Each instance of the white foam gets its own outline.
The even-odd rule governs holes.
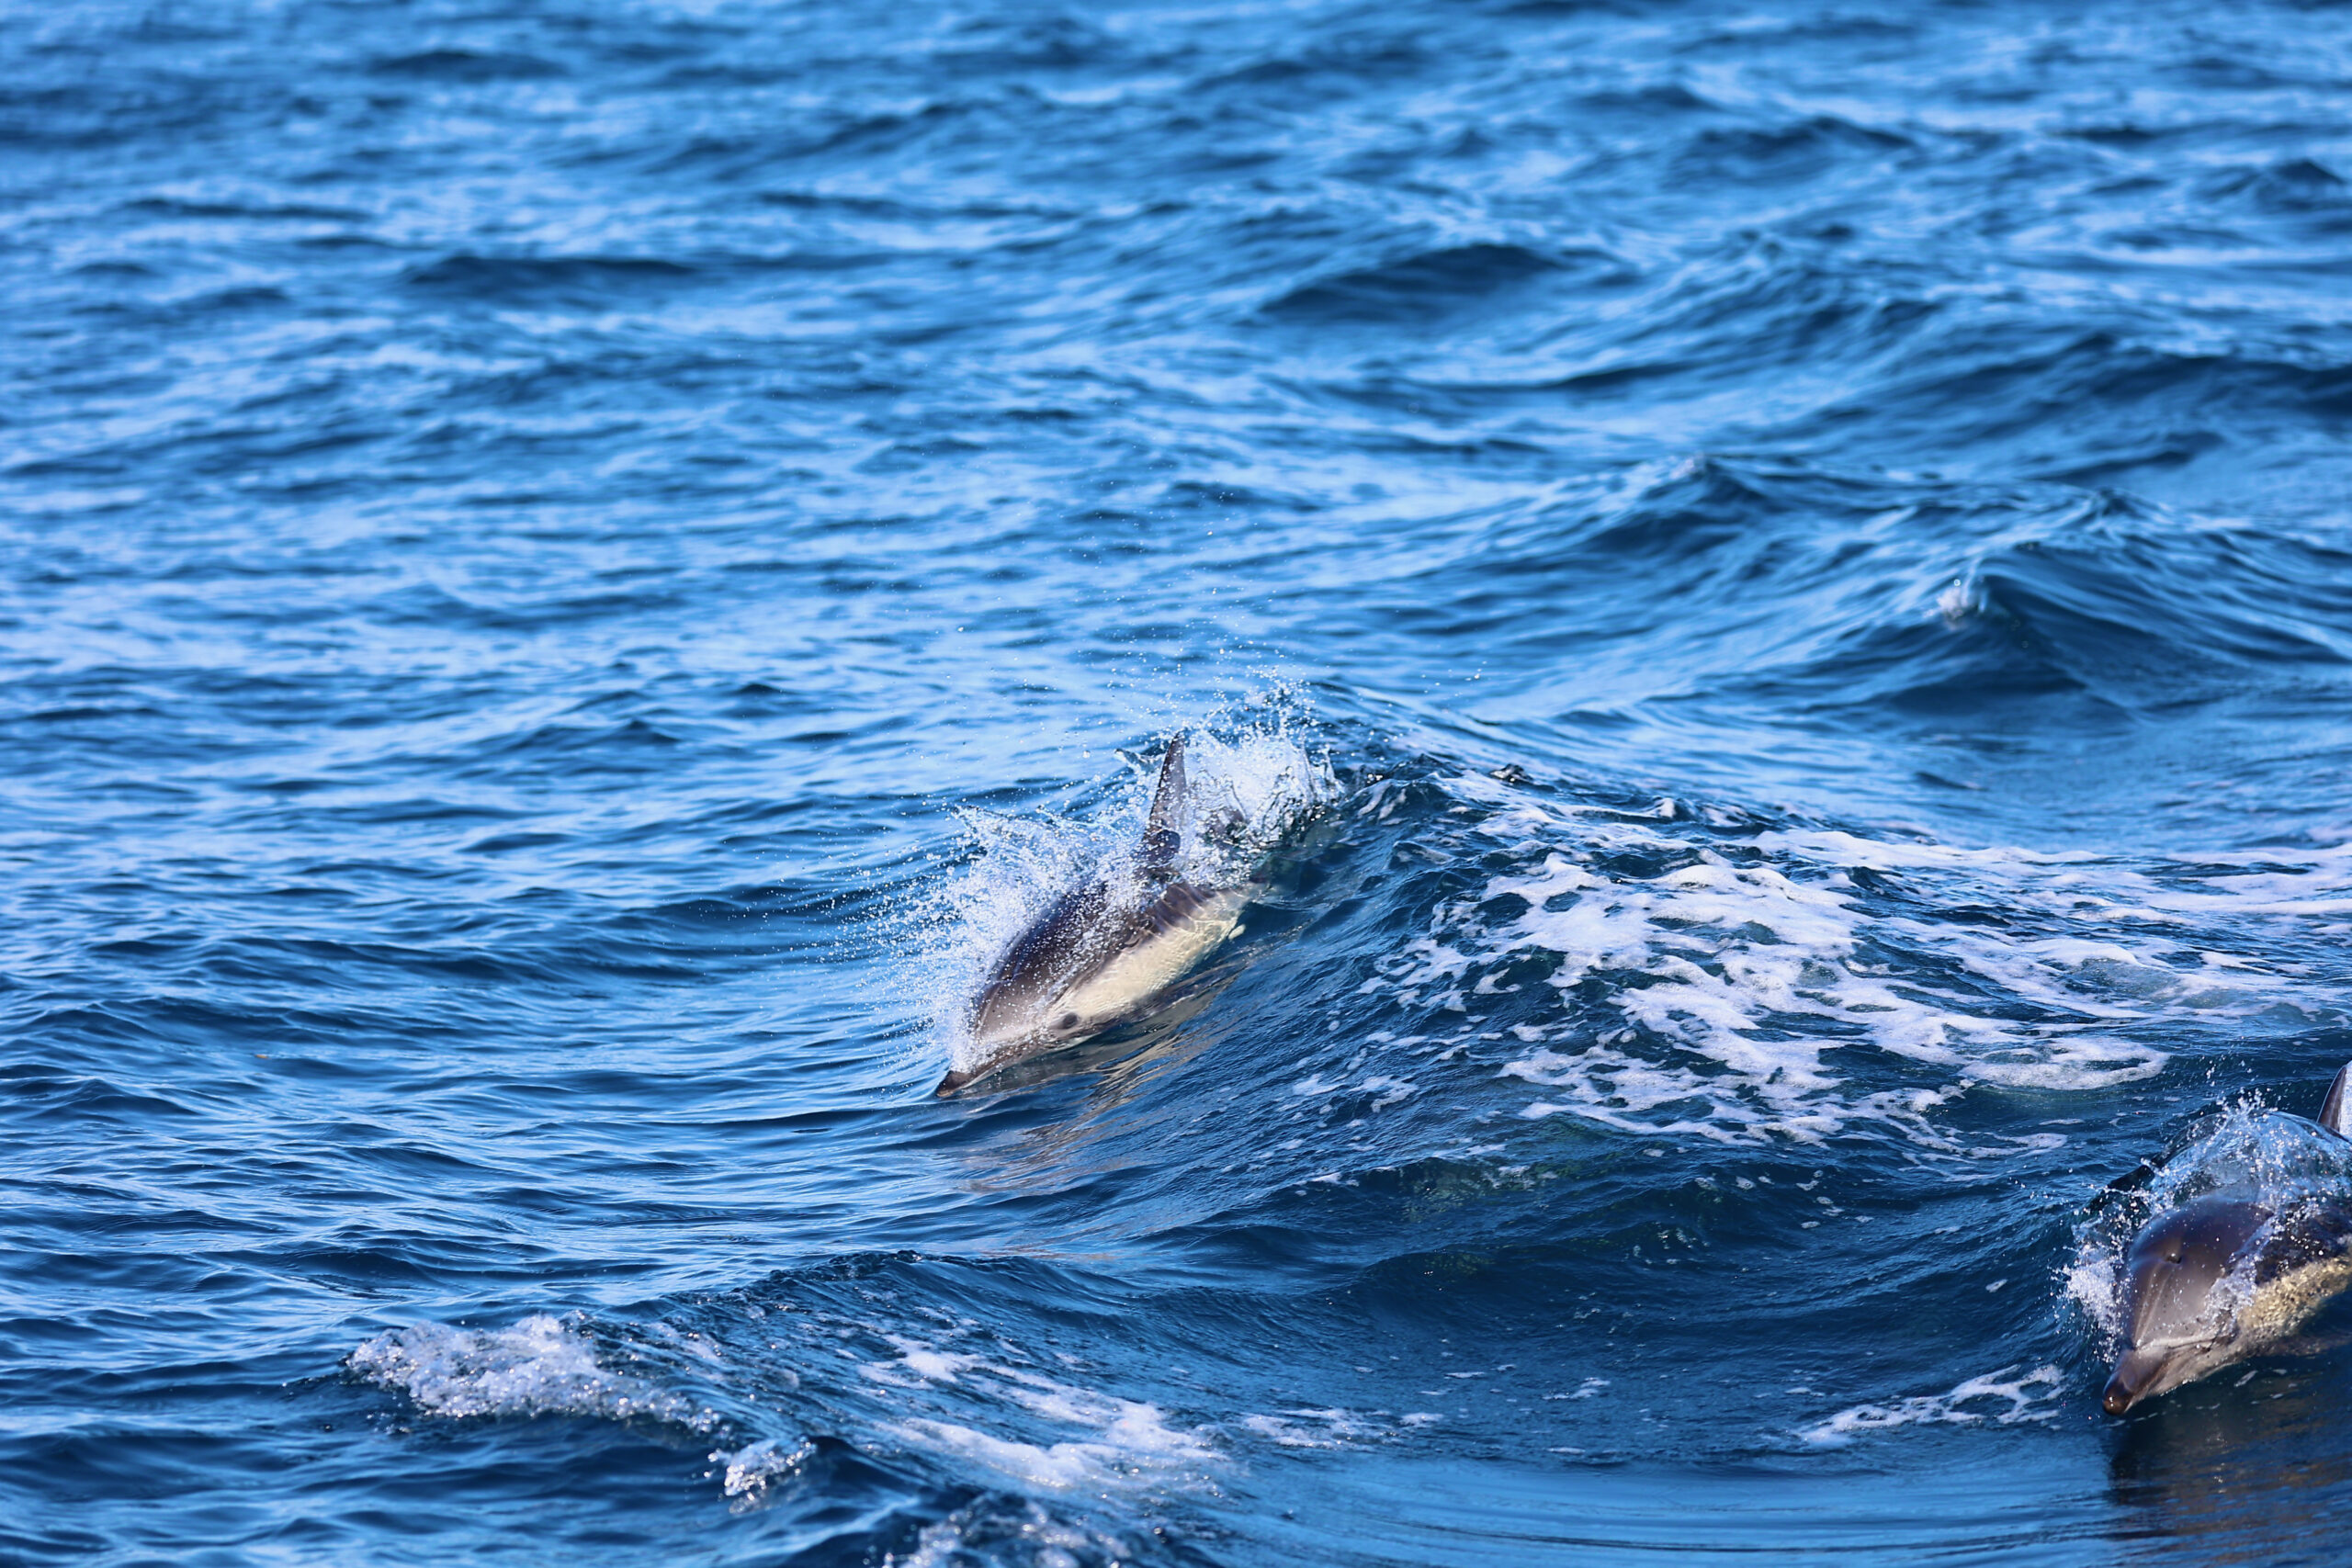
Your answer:
[[[1059,1490],[1124,1482],[1178,1466],[1207,1461],[1216,1457],[1198,1438],[1168,1427],[1154,1405],[1120,1402],[1127,1407],[1102,1428],[1100,1438],[1062,1440],[1046,1445],[1001,1437],[959,1423],[933,1417],[911,1417],[885,1427],[901,1438],[934,1450],[953,1452],[1033,1485]]]
[[[916,1387],[927,1382],[955,1382],[959,1373],[979,1363],[979,1357],[942,1351],[901,1336],[886,1336],[888,1342],[900,1352],[900,1359],[894,1362],[861,1364],[862,1374],[876,1381],[901,1387]]]
[[[1172,1426],[1157,1405],[1092,1391],[1023,1368],[968,1354],[947,1352],[909,1338],[891,1337],[900,1359],[863,1370],[876,1381],[907,1388],[944,1382],[967,1398],[952,1420],[947,1412],[903,1416],[885,1427],[910,1444],[975,1461],[1018,1480],[1050,1489],[1095,1486],[1147,1476],[1189,1473],[1218,1458],[1201,1434]],[[1042,1421],[1071,1430],[1072,1436],[1046,1442],[989,1431],[971,1422],[988,1418],[992,1404],[1002,1413],[990,1422],[1020,1420],[1025,1427]]]
[[[1906,1397],[1890,1404],[1866,1404],[1849,1407],[1797,1434],[1804,1441],[1820,1447],[1845,1446],[1859,1435],[1917,1426],[2011,1424],[2048,1421],[2057,1413],[2054,1401],[2064,1382],[2056,1367],[2045,1365],[2019,1375],[2016,1367],[1968,1379],[1944,1393]]]
[[[1062,1490],[1096,1483],[1119,1474],[1117,1451],[1103,1445],[1063,1441],[1047,1447],[999,1438],[959,1424],[933,1418],[915,1417],[886,1427],[902,1438],[936,1450],[954,1452],[1031,1485]]]
[[[649,1417],[707,1429],[717,1418],[684,1397],[599,1365],[590,1339],[571,1322],[548,1314],[532,1314],[507,1329],[470,1330],[428,1322],[371,1337],[353,1351],[346,1363],[355,1373],[405,1394],[424,1410],[437,1416],[463,1417],[563,1413],[617,1418]]]
[[[1462,858],[1494,854],[1471,840],[1501,841],[1525,866],[1491,876],[1476,896],[1438,908],[1428,931],[1399,947],[1366,986],[1447,1029],[1476,1028],[1491,1016],[1532,1048],[1500,1071],[1548,1091],[1520,1109],[1526,1119],[1566,1114],[1628,1131],[1745,1143],[1775,1136],[1810,1143],[1874,1123],[1939,1154],[1967,1159],[2029,1147],[2013,1138],[1988,1148],[1964,1147],[1937,1129],[1934,1111],[1973,1083],[2061,1092],[2106,1089],[2154,1077],[2167,1058],[2133,1026],[2246,1017],[2290,1005],[2314,1021],[2345,1016],[2332,997],[2262,957],[2232,953],[2210,933],[2190,951],[2131,921],[2224,905],[2233,914],[2325,916],[2337,908],[2334,889],[2352,885],[2352,845],[2272,852],[2244,874],[2213,875],[2211,867],[2258,863],[2221,859],[2175,874],[2118,866],[2086,853],[1957,846],[1834,831],[1774,831],[1726,845],[1638,815],[1541,801],[1475,774],[1445,785],[1485,815],[1452,832]],[[1920,918],[1865,894],[1853,879],[1860,872],[1896,874],[1943,899],[2008,912],[2001,928]],[[1596,1021],[1584,994],[1530,1014],[1524,985],[1500,983],[1506,966],[1533,954],[1555,957],[1550,985],[1571,992],[1599,976],[1622,1028]],[[1855,1093],[1843,1053],[1860,1047],[1917,1065],[1915,1086]]]
[[[2352,842],[2246,852],[2209,852],[2193,866],[2140,868],[2117,863],[2087,852],[2044,852],[2012,846],[1971,849],[1912,840],[1879,840],[1831,830],[1762,833],[1754,841],[1761,849],[1795,853],[1826,863],[1876,870],[1928,869],[1964,871],[2009,882],[2014,898],[2023,907],[2113,919],[2166,920],[2182,914],[2223,913],[2234,916],[2335,917],[2352,911]],[[2245,871],[2216,873],[2215,868],[2246,866]]]
[[[1300,1408],[1283,1411],[1276,1415],[1253,1415],[1243,1417],[1240,1426],[1283,1447],[1305,1449],[1339,1449],[1395,1437],[1399,1429],[1382,1418],[1385,1413],[1365,1414],[1339,1408]],[[1408,1419],[1406,1427],[1420,1424]]]

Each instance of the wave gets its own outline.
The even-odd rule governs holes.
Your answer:
[[[1684,179],[1766,183],[1813,179],[1834,167],[1844,168],[1857,152],[1871,159],[1917,149],[1910,137],[1884,130],[1860,125],[1832,115],[1818,115],[1773,126],[1709,127],[1695,133],[1675,152],[1675,175]]]
[[[1429,930],[1381,962],[1364,991],[1402,1014],[1357,1069],[1425,1078],[1420,1062],[1482,1061],[1538,1091],[1518,1109],[1522,1119],[1570,1114],[1634,1134],[1737,1141],[1772,1136],[1807,1142],[1874,1129],[1942,1156],[1961,1156],[1965,1145],[1937,1124],[1939,1111],[1972,1084],[2074,1093],[2153,1077],[2168,1055],[2144,1031],[2160,1022],[2162,1038],[2274,1010],[2298,996],[2307,1025],[2343,1018],[2325,990],[2252,985],[2204,960],[2181,968],[2156,943],[2075,935],[2086,899],[2120,913],[2166,897],[2136,874],[2028,852],[1972,852],[1790,828],[1716,827],[1669,801],[1649,821],[1622,809],[1532,796],[1472,775],[1446,781],[1446,792],[1471,807],[1469,823],[1437,833],[1452,858],[1478,856],[1489,874],[1437,907]],[[1991,931],[1939,915],[1956,905],[2002,910]],[[2303,907],[2324,920],[2335,900],[2324,897]],[[2320,857],[2332,886],[2341,857]]]
[[[548,79],[568,74],[563,65],[532,54],[443,48],[377,58],[365,67],[373,75],[424,81],[471,84]]]
[[[2327,537],[2252,522],[2185,518],[2123,495],[2057,486],[1985,487],[1886,479],[1712,457],[1644,466],[1540,507],[1507,510],[1477,531],[1476,542],[1414,577],[1409,625],[1435,639],[1476,635],[1532,673],[1517,678],[1527,696],[1497,699],[1506,712],[1565,689],[1583,706],[1687,701],[1699,693],[1715,715],[1743,710],[1818,724],[1847,715],[1914,733],[1997,722],[2041,705],[2052,734],[2144,719],[2175,723],[2197,705],[2312,701],[2343,682],[2352,650],[2344,549]]]
[[[641,298],[684,286],[698,276],[696,268],[679,263],[652,257],[569,256],[543,257],[493,256],[462,252],[409,270],[402,279],[413,288],[469,299],[505,303],[591,302],[619,297]]]
[[[1468,305],[1484,303],[1498,293],[1553,276],[1573,274],[1583,287],[1604,287],[1630,280],[1623,263],[1601,253],[1547,254],[1523,245],[1487,243],[1421,251],[1380,265],[1353,271],[1299,286],[1262,307],[1262,314],[1272,320],[1310,323],[1389,324],[1433,319]]]

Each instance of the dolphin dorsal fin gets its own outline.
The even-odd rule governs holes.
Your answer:
[[[2318,1117],[2319,1123],[2340,1136],[2352,1138],[2352,1063],[2340,1068],[2332,1082]]]
[[[1183,735],[1181,730],[1172,737],[1165,752],[1155,790],[1142,847],[1142,864],[1147,873],[1164,876],[1172,874],[1182,842],[1182,812],[1186,785]]]

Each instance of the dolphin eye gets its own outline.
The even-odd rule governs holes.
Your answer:
[[[1064,1030],[1071,1029],[1077,1025],[1079,1021],[1078,1016],[1073,1012],[1063,1015],[1058,1023],[1057,1027]]]

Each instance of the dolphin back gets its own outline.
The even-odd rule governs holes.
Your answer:
[[[2321,1125],[2338,1135],[2352,1138],[2352,1061],[2339,1069],[2331,1084],[2317,1120]]]
[[[1139,867],[1147,876],[1161,880],[1173,874],[1182,845],[1182,810],[1187,787],[1184,758],[1185,743],[1182,730],[1171,738],[1164,755],[1138,856]]]
[[[2309,1202],[2288,1212],[2273,1225],[2256,1258],[2255,1283],[2263,1287],[2317,1265],[2335,1263],[2352,1253],[2352,1206],[2341,1201]]]

